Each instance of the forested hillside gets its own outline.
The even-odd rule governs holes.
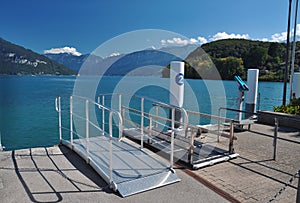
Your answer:
[[[214,75],[209,73],[211,70],[211,65],[210,60],[216,66],[223,80],[232,80],[235,75],[239,75],[243,78],[246,78],[247,69],[256,68],[260,70],[259,79],[266,81],[282,81],[285,67],[285,43],[283,43],[255,41],[242,39],[228,39],[211,42],[203,45],[190,54],[185,61],[189,64],[186,64],[186,71],[185,76],[188,78],[202,78],[196,73],[208,73],[203,75],[208,79],[214,79]],[[299,56],[297,53],[295,63],[295,67],[298,68],[299,60]],[[298,42],[296,50],[299,50],[300,45]],[[205,56],[204,50],[210,57]],[[166,71],[163,72],[165,77],[167,75]]]

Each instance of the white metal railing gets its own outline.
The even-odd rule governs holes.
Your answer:
[[[126,110],[134,112],[140,115],[141,119],[140,118],[140,123],[138,126],[131,122],[134,126],[140,128],[140,144],[141,150],[144,146],[144,140],[145,118],[149,119],[148,136],[151,140],[152,128],[152,123],[154,122],[156,127],[159,125],[170,128],[171,132],[171,139],[170,166],[171,170],[173,167],[174,157],[174,143],[175,127],[175,123],[179,123],[183,124],[183,128],[184,132],[185,132],[189,122],[187,111],[184,108],[172,105],[150,98],[142,96],[126,94],[118,94],[115,93],[111,94],[102,94],[98,96],[98,103],[102,103],[104,106],[106,96],[113,97],[115,94],[118,98],[118,109],[121,114],[125,123],[124,111]],[[122,106],[122,97],[126,97],[135,98],[140,99],[140,110],[134,109],[128,107]],[[168,107],[171,111],[171,119],[159,117],[158,115],[158,107]],[[151,101],[155,109],[156,115],[152,115],[146,112],[145,111],[145,101]],[[184,122],[179,122],[175,121],[175,110],[179,111],[183,113]],[[165,121],[171,122],[171,125],[169,126],[163,124],[158,121],[159,119]],[[101,122],[105,122],[103,118]],[[155,119],[153,122],[153,117]]]
[[[55,106],[58,113],[59,135],[60,142],[62,143],[64,139],[63,138],[62,129],[69,130],[70,134],[70,143],[72,150],[74,146],[74,133],[73,124],[74,116],[81,120],[85,121],[85,153],[85,157],[87,162],[91,161],[90,160],[90,145],[89,141],[90,135],[90,131],[89,127],[90,125],[99,131],[99,134],[103,136],[108,135],[110,140],[109,153],[109,183],[113,188],[113,178],[112,176],[113,172],[112,153],[113,155],[112,144],[113,140],[120,141],[122,137],[123,129],[123,120],[121,114],[117,111],[100,104],[89,99],[81,96],[72,95],[70,98],[70,113],[69,111],[70,119],[70,128],[62,127],[62,114],[61,101],[61,97],[57,97],[55,101]],[[89,109],[89,105],[93,105],[97,107],[103,112],[103,121],[105,118],[105,111],[109,112],[108,117],[108,132],[105,131],[104,125],[102,125],[102,128],[97,125],[90,120]],[[75,98],[85,102],[85,115],[80,115],[75,113],[73,109],[74,108],[73,104]],[[116,137],[113,136],[113,115],[117,116],[118,122],[118,136]]]

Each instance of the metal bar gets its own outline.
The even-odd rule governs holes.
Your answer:
[[[89,101],[90,100],[86,99],[86,110],[85,108],[86,112],[86,161],[88,164],[89,160]]]
[[[292,58],[291,67],[290,84],[290,101],[289,99],[290,103],[293,98],[292,96],[293,92],[293,82],[294,70],[295,62],[296,42],[297,28],[296,30],[297,24],[298,7],[298,5],[299,1],[297,0],[296,1],[296,7],[294,21],[294,33],[293,37],[292,52]]]
[[[113,171],[112,162],[112,136],[113,138],[112,131],[112,112],[109,112],[109,132],[110,140],[109,155],[109,168],[110,178],[109,176],[110,181],[110,185],[112,186],[113,178],[112,169]]]
[[[152,120],[153,120],[151,116],[150,117],[149,122],[149,126],[148,139],[148,143],[152,143]]]
[[[70,97],[70,138],[72,149],[73,147],[73,99],[71,95]]]
[[[191,137],[190,141],[189,156],[189,160],[191,165],[193,165],[193,161],[194,147],[194,128],[191,128]]]
[[[218,129],[217,142],[221,141],[220,140],[220,120],[218,120]],[[218,117],[222,116],[221,115],[221,110],[219,107],[218,112]]]
[[[122,96],[123,95],[119,94],[119,111],[121,114],[122,101]]]
[[[105,133],[105,109],[102,109],[102,131],[103,129],[102,135],[106,134]],[[102,106],[106,105],[105,104],[105,97],[106,96],[102,95]]]
[[[298,172],[298,185],[297,194],[296,203],[299,203],[300,201],[300,169]]]
[[[141,149],[143,148],[143,144],[144,130],[144,99],[142,96],[141,101]]]
[[[232,119],[230,122],[230,130],[229,145],[229,154],[233,154],[234,152],[233,144],[234,136],[234,122]]]
[[[170,157],[170,168],[173,169],[173,163],[174,159],[173,161],[174,146],[174,129],[175,121],[174,123],[175,117],[175,110],[176,109],[172,108],[171,117],[172,120],[171,125],[172,132],[171,133],[171,150],[170,154],[171,152]]]
[[[158,107],[156,104],[155,109],[155,116],[158,117]],[[156,120],[155,118],[155,128],[158,128],[157,118]]]
[[[58,123],[59,121],[59,135],[60,143],[62,143],[62,123],[61,108],[61,98],[59,95],[56,99],[56,103],[55,101],[56,106],[56,110],[58,113],[59,119]]]
[[[275,122],[274,135],[273,145],[274,149],[273,156],[273,160],[276,160],[277,143],[278,131],[278,123],[279,125],[278,120],[279,119],[275,118]]]

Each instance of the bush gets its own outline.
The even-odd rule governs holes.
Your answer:
[[[290,103],[291,104],[289,104],[285,106],[279,106],[273,108],[274,112],[280,112],[290,114],[300,115],[300,98],[296,98],[298,99],[292,99]]]

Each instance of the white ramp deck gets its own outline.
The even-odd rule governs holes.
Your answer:
[[[134,143],[125,138],[120,141],[112,141],[112,181],[113,189],[118,191],[120,195],[124,197],[173,183],[181,181],[167,163],[162,163],[164,162],[154,155],[156,154],[151,153],[147,150],[142,150]],[[97,137],[89,138],[89,155],[86,151],[86,139],[77,139],[73,141],[73,150],[79,154],[82,158],[87,159],[89,156],[88,162],[108,183],[110,178],[110,139],[103,136]],[[62,143],[71,148],[71,142],[63,140]]]

